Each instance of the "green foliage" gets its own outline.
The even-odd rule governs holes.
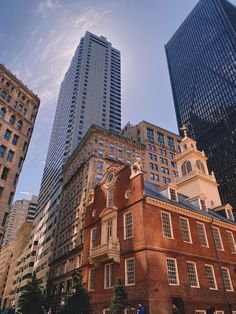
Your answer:
[[[60,311],[60,314],[92,314],[92,310],[90,304],[90,300],[91,298],[88,293],[84,286],[82,279],[82,275],[80,273],[75,279],[74,277],[76,291],[72,296],[67,299],[67,303],[65,307],[65,308]]]
[[[110,309],[112,312],[117,314],[124,313],[124,309],[129,306],[128,301],[128,297],[127,299],[128,294],[126,293],[125,288],[121,280],[122,279],[118,279],[114,287],[113,288],[113,293]]]
[[[40,281],[36,278],[36,274],[34,272],[32,278],[32,279],[23,289],[20,296],[19,300],[19,304],[20,310],[22,314],[33,314],[31,313],[38,314],[42,314],[43,312],[42,307],[44,303],[45,299],[44,294],[43,296],[42,290],[40,286]]]

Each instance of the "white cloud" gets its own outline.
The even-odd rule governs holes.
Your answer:
[[[43,14],[47,11],[50,10],[54,10],[62,7],[61,2],[60,4],[60,0],[43,0],[45,1],[40,1],[37,6],[36,9],[36,13],[39,14]]]
[[[23,198],[30,199],[31,199],[32,195],[32,193],[30,192],[20,192],[20,194],[21,194],[25,197]]]
[[[107,10],[100,12],[97,10],[93,8],[88,8],[84,13],[75,20],[74,27],[76,28],[80,27],[79,28],[84,32],[91,29],[92,28],[97,24],[104,21],[108,21],[109,20],[105,17],[112,11],[108,10]]]

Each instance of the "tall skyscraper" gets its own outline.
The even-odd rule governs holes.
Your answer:
[[[39,98],[35,94],[4,66],[0,63],[0,247],[2,242],[11,206],[18,180],[27,152],[40,102]]]
[[[49,254],[39,255],[36,265],[38,276],[45,282],[47,279],[47,267],[49,259],[50,249],[49,250],[55,229],[55,219],[56,219],[62,183],[62,168],[89,128],[93,123],[117,133],[120,131],[121,123],[121,99],[120,76],[120,52],[111,45],[103,36],[99,37],[91,33],[86,32],[75,52],[69,68],[61,85],[48,152],[41,185],[35,222],[33,228],[33,232],[36,238],[39,237],[39,242],[40,252],[45,250]],[[37,229],[43,224],[43,232]]]
[[[225,0],[200,0],[192,11],[167,44],[166,51],[178,124],[179,128],[185,124],[189,130],[190,136],[197,140],[199,148],[204,150],[209,159],[208,161],[209,171],[215,171],[223,204],[229,202],[236,208],[236,83],[236,8]]]

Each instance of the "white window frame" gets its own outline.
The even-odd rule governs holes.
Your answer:
[[[232,210],[233,209],[227,208],[225,210],[227,218],[228,219],[232,221],[236,220],[234,218],[234,216]]]
[[[114,205],[114,190],[113,188],[109,188],[107,191],[107,205],[108,209],[109,207],[113,207]]]
[[[93,246],[93,233],[95,230],[96,234],[96,242],[97,240],[97,227],[95,227],[91,229],[90,234],[90,249],[92,249],[96,247],[96,246],[97,245]]]
[[[189,220],[188,218],[180,216],[180,222],[181,230],[182,238],[183,242],[191,244],[193,243],[192,241],[191,228],[190,230]],[[189,237],[189,241],[187,241],[184,239],[183,230],[183,229],[181,221],[183,221],[183,220],[187,222],[187,225]]]
[[[163,237],[169,239],[174,239],[173,229],[172,224],[171,214],[167,212],[163,211],[161,211],[162,228]],[[166,236],[164,230],[163,215],[167,215],[169,216],[169,220],[170,230],[171,235],[170,237]]]
[[[107,263],[109,264],[105,264],[104,267],[104,289],[112,289],[114,285],[114,267],[114,263]],[[107,276],[107,265],[109,269],[109,272],[110,272],[110,269],[113,267],[113,285],[112,282],[112,278],[110,273],[109,275],[109,286],[107,286],[106,278]],[[112,264],[113,266],[111,266]]]
[[[190,286],[190,287],[195,288],[200,288],[199,279],[198,273],[197,269],[196,262],[191,261],[187,261],[187,268],[188,278]],[[191,285],[190,283],[189,276],[188,267],[188,263],[194,264],[193,265],[195,273],[196,281],[197,285],[195,286]]]
[[[222,310],[217,310],[216,309],[215,314],[224,314],[224,311]]]
[[[96,271],[95,267],[89,269],[89,274],[88,287],[88,291],[94,291],[95,289],[96,288],[91,288],[91,272],[93,271],[97,272]],[[95,287],[96,285],[96,279],[95,281]],[[96,277],[96,274],[95,275]]]
[[[195,314],[206,314],[206,311],[204,310],[195,310]]]
[[[225,280],[224,283],[224,284],[226,291],[233,292],[234,290],[230,274],[229,269],[226,267],[221,267],[221,270],[226,270],[228,278],[229,283],[230,285],[230,289],[227,289],[225,282]],[[223,281],[224,279],[224,277],[222,273]]]
[[[168,257],[166,258],[167,274],[167,281],[169,285],[174,286],[178,286],[180,285],[179,276],[177,262],[178,261],[174,258]],[[168,268],[168,260],[170,260],[174,261],[176,274],[176,281],[178,282],[174,283],[170,283],[169,281]]]
[[[230,249],[232,254],[236,254],[236,245],[233,232],[228,230],[226,230],[227,237]],[[230,234],[230,238],[229,240],[229,236]],[[231,240],[231,244],[230,242]]]
[[[218,227],[212,226],[213,237],[214,242],[218,251],[224,251],[224,248],[221,235],[220,229]],[[213,230],[217,230],[218,235],[220,243],[221,248],[217,248],[217,245],[216,240],[214,236],[214,232]]]
[[[133,237],[133,215],[131,211],[124,213],[124,239],[129,239]],[[127,215],[128,215],[131,214],[131,224],[127,225],[126,223],[126,219]],[[127,227],[128,229],[131,225],[131,234],[132,232],[131,236],[127,236]]]
[[[205,273],[207,277],[208,285],[209,290],[218,290],[218,287],[216,279],[215,272],[213,265],[207,264],[205,264],[204,267]],[[211,287],[209,287],[209,281],[208,277],[206,273],[206,266],[211,268],[214,282],[215,288]]]
[[[207,235],[205,225],[204,223],[197,221],[197,224],[202,226],[203,228],[204,235],[206,242],[206,246],[202,244],[200,238],[199,234],[199,230],[197,226],[197,229],[198,235],[200,244],[202,247],[206,247],[209,248],[209,244]]]
[[[125,259],[125,286],[134,286],[135,284],[135,258],[133,257],[131,258]],[[129,260],[133,260],[134,264],[134,271],[133,269],[134,276],[133,274],[134,278],[134,282],[132,283],[128,283],[128,266],[127,268],[128,261],[131,261]]]

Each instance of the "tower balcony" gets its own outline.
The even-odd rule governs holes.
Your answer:
[[[115,241],[111,239],[107,243],[100,245],[90,249],[89,261],[92,263],[97,264],[99,264],[106,261],[111,260],[118,263],[120,262],[120,244],[118,239]]]

